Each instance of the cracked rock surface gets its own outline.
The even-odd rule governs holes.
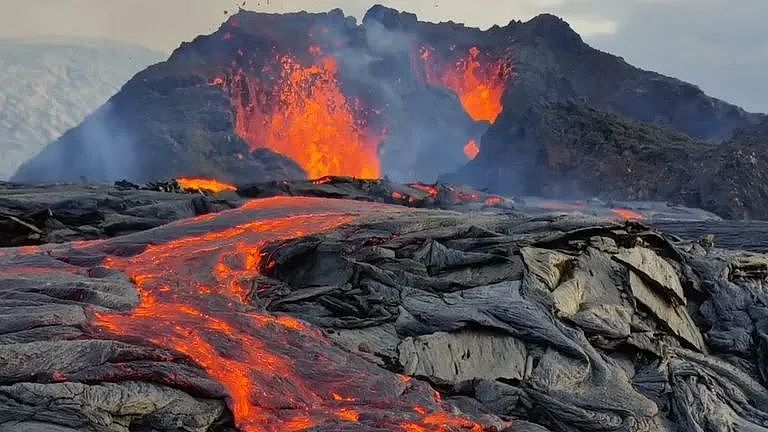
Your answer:
[[[103,241],[0,249],[0,431],[232,431],[236,430],[405,431],[760,431],[768,428],[768,344],[768,256],[757,253],[703,247],[697,243],[675,241],[645,226],[588,218],[411,209],[371,203],[313,198],[274,198],[232,210]],[[138,259],[172,244],[183,248],[157,257],[183,260],[182,268],[159,268],[160,274],[181,274],[210,287],[224,275],[245,289],[243,304],[223,295],[206,295],[191,323],[217,319],[211,329],[235,327],[239,338],[206,331],[201,334],[223,359],[237,359],[262,340],[269,355],[291,359],[291,370],[254,379],[248,402],[281,421],[259,430],[240,421],[239,405],[217,367],[182,346],[163,344],[164,316],[148,317],[156,326],[140,334],[104,327],[104,316],[134,317],[148,310],[146,282],[113,265],[120,259]],[[244,239],[247,223],[336,215],[350,220],[326,230],[301,230],[285,239],[273,236],[247,247],[258,251],[258,270],[248,270],[247,256],[228,256],[235,248],[221,239]],[[168,283],[166,294],[172,297],[185,287]],[[278,389],[294,389],[276,400]]]

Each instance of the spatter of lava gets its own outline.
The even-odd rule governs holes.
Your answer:
[[[385,371],[335,346],[318,330],[290,316],[269,314],[249,306],[249,299],[259,295],[259,285],[254,283],[265,258],[262,251],[266,243],[322,232],[356,220],[360,216],[370,217],[392,211],[407,211],[400,208],[338,200],[280,197],[253,201],[233,211],[176,223],[154,231],[148,239],[156,243],[134,257],[110,257],[103,264],[128,274],[135,284],[140,296],[140,305],[130,313],[97,313],[91,322],[102,337],[157,345],[183,354],[223,385],[229,395],[228,404],[239,430],[249,432],[264,432],[318,430],[399,430],[408,432],[483,431],[480,425],[445,411],[437,395],[423,383]]]
[[[465,145],[464,149],[464,153],[465,155],[469,160],[473,160],[479,155],[480,151],[476,141],[475,139],[471,140]]]
[[[282,55],[275,62],[279,71],[274,84],[271,79],[265,80],[239,72],[227,77],[216,77],[211,84],[224,87],[232,98],[235,114],[235,130],[249,145],[251,149],[266,148],[292,159],[305,171],[310,179],[330,175],[340,175],[361,178],[379,178],[381,173],[378,152],[378,147],[384,136],[373,132],[365,124],[364,111],[356,101],[344,95],[337,77],[337,62],[332,56],[325,56],[319,48],[311,47],[310,52],[315,59],[313,65],[303,66],[293,55]],[[272,67],[265,67],[265,71],[270,71]]]
[[[458,95],[464,109],[474,120],[494,122],[503,109],[502,102],[502,96],[511,74],[509,64],[502,59],[487,59],[477,47],[470,48],[466,56],[461,58],[453,64],[444,65],[436,57],[435,50],[426,47],[421,49],[420,56],[424,63],[425,76],[428,83],[433,86],[450,89]]]

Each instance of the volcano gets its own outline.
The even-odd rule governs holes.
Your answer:
[[[389,179],[401,182],[433,182],[439,178],[501,193],[538,194],[554,198],[564,193],[613,199],[635,198],[666,201],[712,210],[726,217],[768,217],[768,207],[738,205],[738,188],[760,195],[763,186],[748,181],[760,164],[743,166],[750,173],[734,180],[734,188],[718,189],[709,181],[688,178],[705,162],[693,157],[677,158],[677,154],[715,154],[718,143],[731,138],[736,130],[752,128],[765,118],[709,97],[690,84],[632,67],[617,57],[590,48],[565,22],[551,14],[481,30],[454,23],[419,22],[416,16],[375,5],[360,23],[337,10],[326,13],[265,14],[243,11],[232,16],[214,33],[183,44],[167,60],[136,75],[103,107],[17,170],[15,181],[58,181],[84,178],[97,181],[129,180],[143,182],[180,177],[214,178],[234,184],[313,178],[331,175]],[[558,131],[546,125],[555,105],[583,104],[587,109],[557,109],[558,124],[579,125],[591,109],[603,117],[606,145],[580,145],[580,141],[550,139]],[[643,151],[632,154],[641,175],[629,175],[614,164],[612,148],[624,149],[626,142],[642,142]],[[670,173],[663,188],[646,179],[656,174],[653,166]],[[707,172],[727,173],[722,157],[707,161]],[[566,187],[586,166],[598,166],[575,187]],[[592,185],[609,185],[611,193],[602,195]],[[514,167],[530,168],[536,175],[528,175]],[[567,175],[561,175],[560,162],[567,164]],[[719,196],[706,196],[716,189]],[[579,157],[567,156],[577,150]]]

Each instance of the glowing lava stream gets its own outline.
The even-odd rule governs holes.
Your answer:
[[[192,178],[177,178],[176,181],[181,187],[187,190],[198,190],[209,191],[215,193],[226,191],[234,191],[238,189],[235,186],[224,183],[214,179]]]
[[[483,431],[480,425],[444,411],[438,397],[423,388],[424,384],[385,371],[335,346],[318,330],[290,316],[260,312],[248,305],[248,298],[259,293],[252,290],[252,282],[258,275],[263,258],[261,250],[266,243],[326,231],[354,221],[360,217],[407,211],[397,207],[337,200],[279,197],[252,201],[239,209],[176,223],[117,242],[154,242],[144,252],[132,257],[109,257],[103,265],[124,272],[134,281],[140,296],[140,306],[128,313],[97,313],[91,321],[100,337],[148,343],[182,353],[225,387],[229,397],[228,403],[238,429],[248,432],[301,431],[316,427],[326,430],[354,430],[343,424],[360,423],[371,427],[410,432]],[[422,394],[417,402],[410,399]]]

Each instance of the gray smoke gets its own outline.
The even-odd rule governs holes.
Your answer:
[[[118,126],[117,115],[111,103],[107,102],[94,113],[87,117],[79,127],[67,131],[55,144],[45,147],[39,155],[20,167],[13,178],[16,181],[51,181],[85,179],[91,181],[110,182],[115,180],[136,178],[139,171],[138,152],[136,142],[131,133]]]

